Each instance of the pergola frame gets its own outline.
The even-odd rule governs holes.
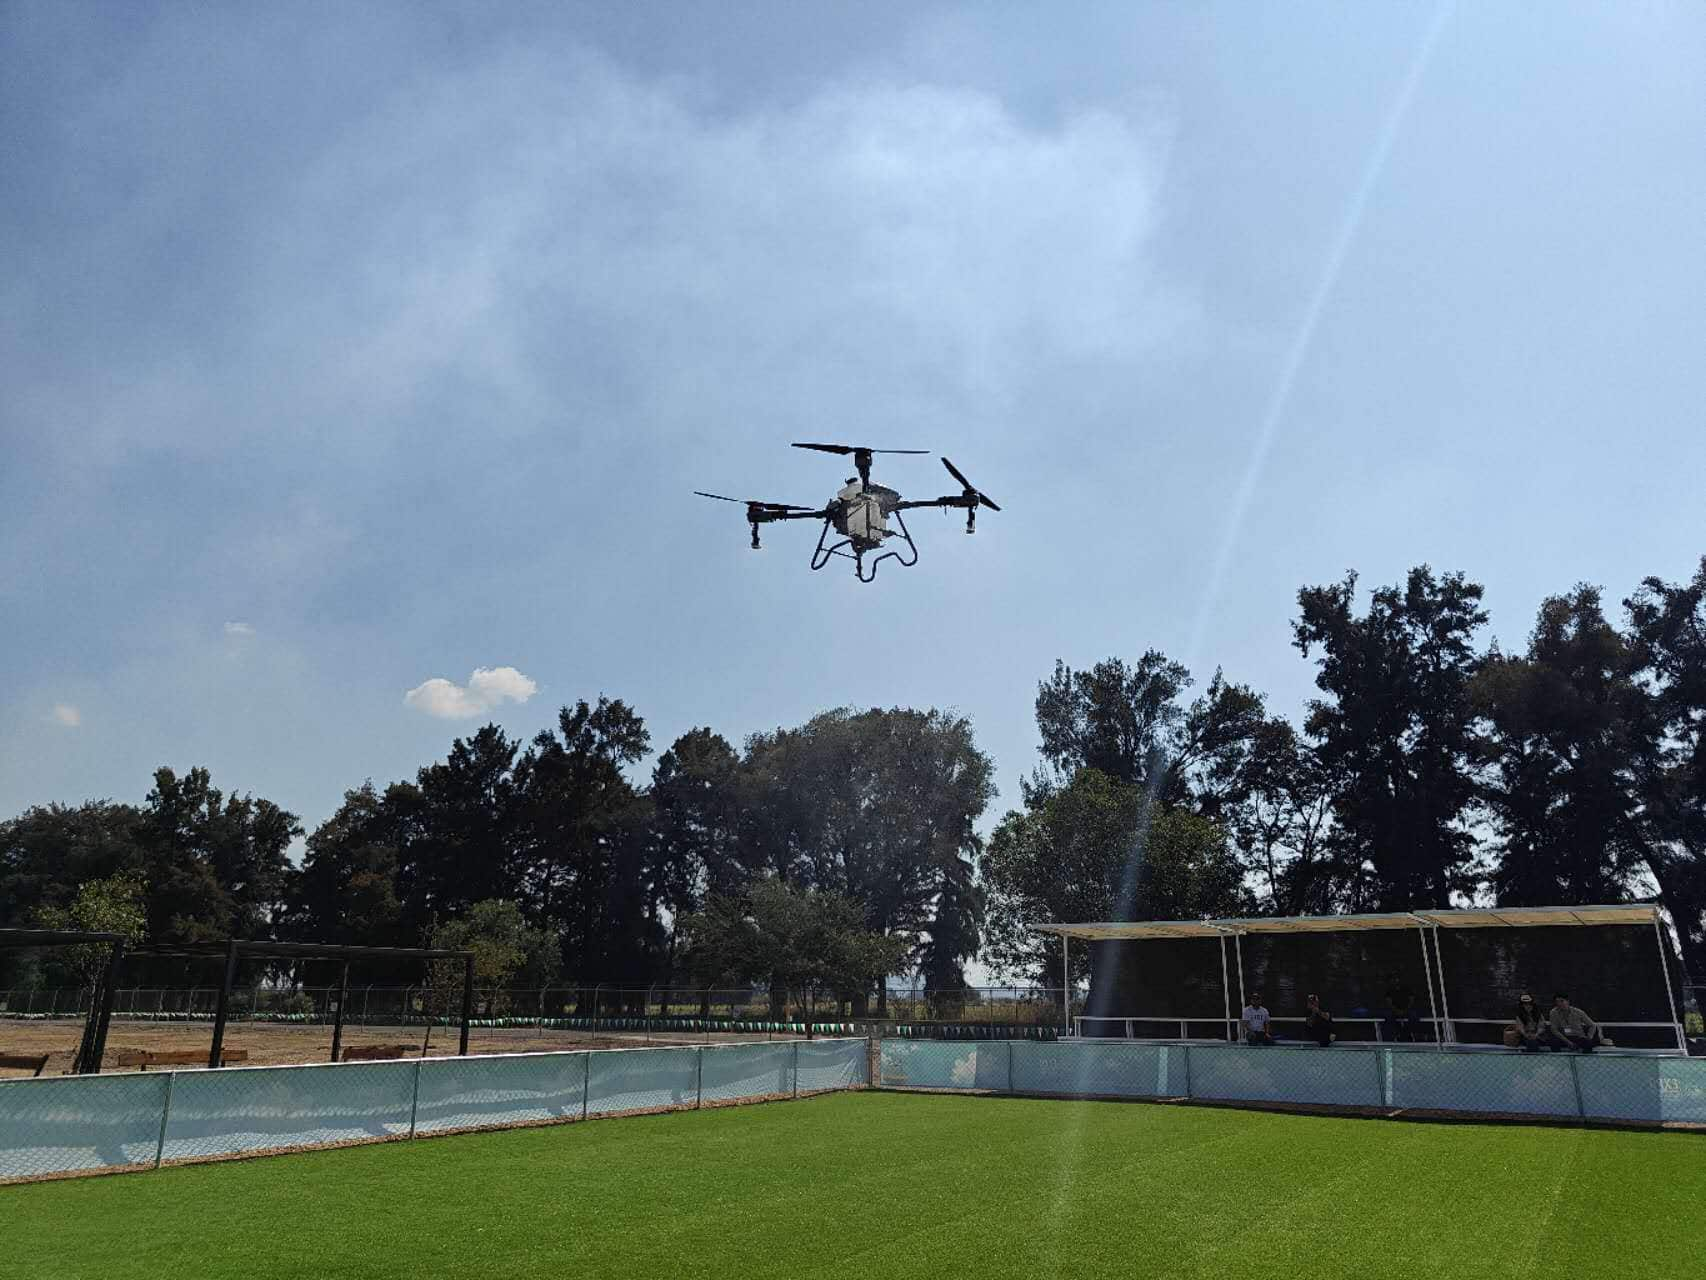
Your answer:
[[[1414,928],[1418,931],[1436,1040],[1441,1052],[1454,1037],[1439,940],[1439,929],[1569,926],[1653,925],[1667,998],[1667,1009],[1680,1053],[1687,1054],[1686,1033],[1677,1011],[1659,909],[1651,904],[1563,907],[1524,907],[1413,911],[1357,915],[1236,918],[1174,921],[1096,922],[1031,926],[1037,932],[1060,936],[1063,948],[1063,1025],[1067,1036],[1072,1033],[1069,949],[1072,937],[1085,941],[1136,941],[1159,938],[1217,938],[1220,945],[1226,1025],[1231,1025],[1226,939],[1232,937],[1236,960],[1241,1009],[1246,1003],[1241,938],[1250,934],[1367,932]]]
[[[0,949],[10,950],[81,945],[105,945],[111,948],[103,976],[95,985],[78,1050],[71,1074],[99,1074],[110,1024],[118,970],[125,952],[125,938],[120,934],[101,932],[6,928],[0,930]]]
[[[233,939],[223,944],[166,946],[139,949],[133,954],[150,958],[180,957],[209,958],[223,955],[226,961],[218,998],[208,1064],[210,1068],[222,1067],[223,1040],[238,963],[243,957],[341,960],[340,996],[333,1029],[332,1060],[337,1062],[341,1043],[350,961],[377,958],[406,958],[424,960],[463,960],[464,978],[458,1055],[467,1056],[473,1005],[474,959],[473,951],[350,946]]]

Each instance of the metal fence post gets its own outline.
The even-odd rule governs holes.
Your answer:
[[[152,1168],[158,1169],[162,1163],[164,1145],[171,1109],[171,1104],[176,1071],[167,1071],[166,1089],[158,1135],[156,1157]]]
[[[1015,1092],[1014,1083],[1014,1066],[1015,1042],[1009,1038],[1007,1042],[1007,1085],[1006,1092],[1011,1095]]]
[[[424,1066],[424,1058],[417,1058],[414,1072],[409,1129],[409,1137],[412,1141],[416,1136],[416,1132],[421,1077]]]
[[[1191,1064],[1192,1052],[1192,1045],[1184,1044],[1183,1048],[1185,1067],[1185,1097],[1189,1100],[1193,1095],[1192,1070]]]
[[[695,1109],[702,1109],[702,1082],[704,1049],[702,1045],[696,1048],[696,1098]]]
[[[793,1078],[792,1083],[793,1087],[792,1092],[793,1097],[797,1099],[799,1090],[798,1076],[799,1072],[799,1051],[800,1043],[797,1038],[793,1044],[793,1067],[792,1072]]]
[[[1578,1066],[1579,1059],[1572,1053],[1569,1058],[1572,1080],[1578,1112],[1578,1116],[1585,1124],[1586,1118],[1585,1108],[1582,1097]]]
[[[1370,1051],[1370,1055],[1374,1062],[1377,1078],[1377,1092],[1383,1107],[1391,1106],[1387,1084],[1388,1070],[1388,1061],[1390,1057],[1390,1050],[1375,1049]]]
[[[589,1051],[583,1054],[584,1063],[583,1080],[583,1107],[581,1119],[586,1120],[588,1116],[590,1093],[590,1071],[591,1053]]]

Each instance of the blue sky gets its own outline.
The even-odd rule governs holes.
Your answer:
[[[1705,550],[1706,405],[1706,12],[1693,4],[1285,5],[73,5],[0,6],[0,816],[47,801],[142,797],[154,766],[208,764],[218,785],[273,797],[317,825],[350,785],[406,777],[489,717],[525,738],[566,702],[604,692],[636,704],[660,746],[699,723],[735,739],[837,705],[943,705],[971,716],[1010,806],[1035,753],[1031,700],[1051,665],[1162,648],[1206,677],[1217,663],[1291,713],[1310,695],[1312,669],[1288,644],[1296,589],[1355,570],[1380,585],[1421,560],[1483,580],[1500,641],[1519,647],[1541,597],[1587,579],[1620,600],[1647,573],[1684,578]],[[922,563],[860,587],[846,573],[809,574],[807,527],[779,527],[751,554],[738,510],[690,497],[691,489],[818,504],[850,473],[841,461],[786,449],[797,438],[945,452],[1003,506],[966,539],[956,518],[918,515]],[[889,459],[875,477],[913,495],[952,489],[934,459]]]

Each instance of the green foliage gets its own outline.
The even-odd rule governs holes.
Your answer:
[[[1131,667],[1114,657],[1078,672],[1058,660],[1051,678],[1040,684],[1034,707],[1045,764],[1024,787],[1027,805],[1039,802],[1085,769],[1093,769],[1122,784],[1146,787],[1158,801],[1214,816],[1239,793],[1239,781],[1253,739],[1264,720],[1262,697],[1247,686],[1228,683],[1218,669],[1204,693],[1187,706],[1180,701],[1193,682],[1187,668],[1152,648]]]
[[[1418,907],[1445,908],[1477,887],[1474,839],[1468,821],[1477,790],[1471,757],[1474,719],[1469,685],[1479,665],[1473,639],[1488,617],[1480,608],[1483,589],[1458,572],[1437,576],[1425,565],[1411,570],[1404,585],[1376,589],[1365,614],[1356,614],[1357,578],[1353,572],[1338,584],[1301,589],[1293,642],[1304,656],[1318,655],[1316,684],[1324,696],[1311,702],[1304,728],[1333,780],[1333,905],[1355,911],[1387,911]]]
[[[112,876],[85,882],[78,888],[69,908],[48,907],[41,910],[38,921],[43,928],[118,934],[128,945],[139,941],[146,932],[146,886],[136,872],[121,872]],[[77,975],[82,985],[93,985],[102,976],[110,956],[110,946],[103,944],[70,946],[64,953],[69,966]]]
[[[982,869],[989,900],[987,960],[997,973],[1045,978],[1059,972],[1059,943],[1032,933],[1029,926],[1048,921],[1179,919],[1238,914],[1245,905],[1242,871],[1222,827],[1190,811],[1155,802],[1145,787],[1116,781],[1094,768],[1082,768],[1069,784],[1034,802],[1029,811],[1009,813],[993,835]],[[1089,957],[1082,948],[1074,958],[1074,974],[1088,972]]]
[[[991,762],[975,747],[970,721],[947,713],[896,708],[857,713],[844,709],[818,715],[799,729],[756,735],[748,740],[742,780],[745,814],[743,864],[754,871],[768,871],[791,882],[847,896],[862,904],[866,927],[902,940],[915,958],[928,946],[935,971],[945,977],[976,951],[980,898],[970,886],[970,871],[983,846],[974,825],[994,794]]]
[[[1623,900],[1640,856],[1636,764],[1655,748],[1657,725],[1645,690],[1636,682],[1636,650],[1602,615],[1599,590],[1582,585],[1569,595],[1544,601],[1524,658],[1490,654],[1472,682],[1472,700],[1487,729],[1475,746],[1487,772],[1482,796],[1497,831],[1492,886],[1498,903],[1522,905],[1603,903]]]
[[[550,931],[529,927],[516,903],[495,898],[474,904],[465,916],[438,924],[431,932],[427,944],[433,949],[471,951],[474,957],[475,986],[488,989],[517,984],[531,989],[547,987],[558,977],[561,961],[558,940]],[[458,960],[438,960],[430,963],[430,986],[439,993],[452,992],[459,1001],[464,981],[464,964]]]
[[[905,939],[866,927],[864,905],[851,897],[820,890],[794,888],[772,877],[755,880],[741,897],[712,895],[703,910],[683,919],[680,929],[685,943],[684,963],[707,985],[750,980],[768,984],[775,999],[791,992],[826,990],[841,995],[862,991],[900,967],[908,950]]]
[[[1673,585],[1651,576],[1626,603],[1641,679],[1651,695],[1660,733],[1656,748],[1637,763],[1644,818],[1642,857],[1681,939],[1684,959],[1697,981],[1706,979],[1706,557],[1702,557],[1693,579]]]

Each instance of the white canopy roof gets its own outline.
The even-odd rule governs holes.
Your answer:
[[[1350,932],[1416,928],[1424,925],[1445,928],[1638,925],[1650,924],[1658,919],[1657,908],[1650,904],[1559,907],[1513,907],[1440,910],[1354,915],[1330,915],[1167,921],[1064,923],[1033,926],[1035,931],[1091,941],[1202,937],[1220,937],[1234,934]]]

